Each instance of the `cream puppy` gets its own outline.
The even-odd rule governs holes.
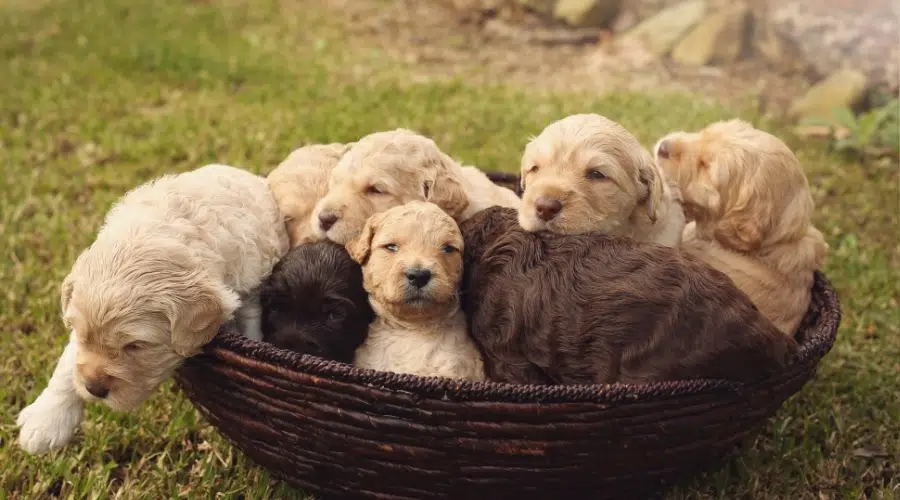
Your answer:
[[[519,224],[528,231],[548,230],[565,234],[596,232],[631,237],[637,240],[674,247],[679,244],[685,220],[677,187],[665,178],[651,156],[630,133],[617,123],[595,114],[580,114],[570,116],[550,124],[526,145],[521,164],[522,204],[519,214]]]
[[[697,133],[675,132],[661,139],[654,147],[658,162],[671,178],[678,183],[684,198],[685,213],[692,222],[685,228],[682,249],[686,252],[695,255],[729,276],[736,284],[781,331],[791,336],[795,333],[809,306],[814,271],[824,265],[829,248],[819,230],[812,225],[811,216],[814,206],[807,179],[795,155],[781,140],[738,119],[714,123]]]
[[[281,211],[284,216],[292,248],[304,243],[319,240],[316,232],[309,222],[316,204],[327,192],[329,175],[342,156],[353,144],[331,143],[305,146],[295,150],[267,176],[267,182]]]
[[[513,191],[493,184],[486,175],[474,167],[463,167],[439,149],[433,140],[405,129],[397,129],[391,131],[377,132],[361,138],[342,158],[330,175],[328,193],[317,205],[311,221],[312,229],[319,237],[344,244],[359,234],[368,218],[372,215],[412,201],[428,201],[434,203],[457,221],[462,221],[485,208],[496,205],[517,208],[520,200]]]
[[[377,318],[370,326],[367,339],[356,351],[354,364],[365,368],[424,376],[484,380],[484,371],[481,356],[467,332],[466,319],[460,308],[458,293],[462,272],[463,238],[455,221],[437,206],[426,202],[412,202],[372,216],[366,223],[361,234],[347,245],[348,252],[363,267],[364,283]]]
[[[45,391],[18,415],[19,443],[27,452],[38,453],[62,447],[70,440],[82,418],[84,401],[102,401],[115,410],[126,411],[138,406],[189,357],[195,355],[214,337],[223,322],[235,316],[249,338],[261,339],[257,287],[288,248],[288,236],[276,203],[262,176],[224,165],[209,165],[190,172],[164,176],[129,191],[110,211],[93,244],[81,253],[60,287],[63,320],[72,335]]]

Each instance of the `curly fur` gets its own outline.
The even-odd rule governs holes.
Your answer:
[[[749,381],[774,373],[790,362],[797,348],[795,341],[782,335],[723,274],[671,248],[598,234],[564,235],[526,231],[517,224],[515,210],[496,207],[485,210],[461,225],[465,243],[464,306],[471,334],[482,353],[488,378],[502,382],[544,384],[640,383],[701,378],[714,378]]]
[[[262,330],[264,340],[284,349],[351,364],[355,351],[365,339],[369,325],[374,317],[363,283],[361,267],[351,259],[344,247],[331,242],[321,241],[302,244],[292,249],[274,268],[271,275],[261,285],[259,294],[262,308]]]

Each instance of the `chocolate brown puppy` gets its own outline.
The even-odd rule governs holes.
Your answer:
[[[667,247],[593,233],[570,235],[526,231],[518,225],[516,210],[492,206],[461,224],[464,240],[463,304],[471,334],[482,353],[488,378],[499,382],[545,384],[584,384],[639,383],[706,378],[751,381],[775,373],[791,361],[798,347],[794,340],[785,336],[753,306],[748,297],[725,275],[698,260]]]

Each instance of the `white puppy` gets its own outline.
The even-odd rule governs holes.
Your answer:
[[[28,452],[39,453],[62,447],[70,440],[82,418],[84,401],[101,401],[116,410],[129,411],[140,404],[189,357],[214,338],[221,324],[235,316],[249,338],[260,339],[259,310],[255,289],[288,249],[288,237],[282,217],[264,178],[239,169],[222,165],[209,165],[187,173],[164,176],[130,191],[111,209],[94,243],[79,256],[61,288],[63,319],[72,336],[47,386],[38,398],[21,412],[16,422],[20,428],[19,443]]]
[[[462,272],[463,237],[455,221],[433,203],[416,201],[381,212],[369,218],[359,236],[346,245],[349,253],[363,268],[364,285],[377,318],[370,326],[366,342],[356,350],[354,364],[366,368],[425,376],[485,380],[482,357],[468,334],[465,315],[460,309],[458,293]]]

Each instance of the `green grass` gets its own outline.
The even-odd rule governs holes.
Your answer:
[[[42,389],[66,340],[59,316],[58,285],[79,252],[90,243],[111,203],[129,188],[162,173],[187,170],[209,162],[223,162],[266,173],[293,148],[308,142],[348,141],[381,128],[410,127],[432,136],[448,153],[487,169],[515,169],[526,139],[551,121],[572,112],[596,111],[621,122],[647,144],[672,129],[701,127],[711,121],[736,115],[760,123],[759,118],[736,109],[706,105],[688,96],[619,93],[603,96],[537,94],[526,89],[471,87],[462,82],[406,83],[402,67],[345,40],[333,16],[311,2],[133,2],[126,0],[83,2],[0,0],[0,210],[0,333],[0,498],[88,497],[157,498],[182,496],[268,498],[303,497],[252,465],[202,421],[189,402],[166,386],[134,414],[118,414],[93,406],[75,442],[58,453],[41,457],[26,456],[16,445],[15,415]],[[896,165],[857,165],[814,146],[793,142],[808,171],[819,207],[816,220],[833,248],[826,271],[841,294],[845,314],[837,345],[823,362],[818,377],[786,405],[756,439],[723,470],[673,494],[672,498],[890,499],[900,496],[900,281],[898,277],[898,179]],[[356,64],[366,66],[360,77],[348,69]],[[784,129],[767,122],[762,125],[778,133]]]

